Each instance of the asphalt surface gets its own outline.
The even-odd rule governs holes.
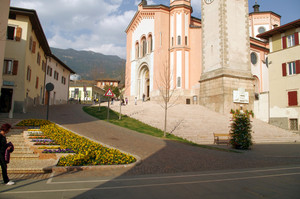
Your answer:
[[[256,198],[264,197],[271,198],[299,198],[300,172],[300,144],[293,143],[281,144],[254,145],[252,150],[237,153],[217,151],[157,138],[142,134],[101,121],[86,114],[82,110],[82,105],[69,105],[51,106],[49,119],[70,130],[106,145],[120,149],[141,159],[141,164],[128,168],[113,168],[105,170],[87,170],[64,173],[54,173],[51,178],[36,180],[29,179],[23,180],[13,179],[18,182],[14,187],[0,186],[0,198],[26,198],[29,194],[31,199],[42,195],[46,198],[164,198],[217,198],[224,196],[223,198]],[[46,118],[46,109],[40,106],[39,111],[23,114],[15,114],[14,118]],[[289,197],[280,197],[284,193]],[[164,176],[166,178],[158,178]]]

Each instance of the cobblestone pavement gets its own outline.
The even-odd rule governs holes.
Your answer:
[[[66,104],[68,105],[51,106],[49,119],[76,133],[102,143],[108,146],[114,147],[139,157],[143,162],[131,169],[125,168],[117,171],[112,170],[107,173],[112,175],[116,172],[123,175],[159,174],[164,173],[169,173],[192,172],[211,170],[236,169],[266,167],[290,165],[300,165],[300,145],[296,143],[280,144],[258,144],[254,145],[252,150],[241,153],[224,152],[215,150],[211,150],[171,141],[157,138],[142,134],[120,127],[111,124],[104,121],[100,121],[86,114],[82,110],[82,105],[76,105]],[[15,119],[32,118],[45,118],[46,111],[42,106],[38,111],[25,114],[15,114]],[[81,171],[71,175],[80,176],[89,176],[106,175],[101,171]],[[226,148],[228,146],[221,146]]]

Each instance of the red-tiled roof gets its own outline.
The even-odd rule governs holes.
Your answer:
[[[280,34],[285,32],[286,31],[290,29],[297,28],[299,28],[300,26],[300,19],[297,20],[289,23],[288,23],[284,25],[280,26],[268,31],[258,35],[256,36],[263,39],[268,39],[274,35],[276,34]]]

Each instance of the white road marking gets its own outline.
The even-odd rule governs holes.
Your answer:
[[[193,177],[210,176],[226,175],[235,174],[255,173],[258,172],[264,172],[279,171],[296,169],[300,169],[300,167],[288,167],[290,168],[286,168],[268,169],[257,170],[243,171],[230,172],[222,173],[215,173],[203,174],[183,175],[163,176],[153,177],[135,178],[115,179],[106,179],[98,180],[78,181],[74,181],[56,182],[52,182],[52,178],[47,181],[47,184],[70,184],[87,183],[108,182],[131,181],[150,180],[168,179],[181,178]]]
[[[56,172],[52,172],[49,178],[46,183],[47,184],[51,184],[52,182],[52,178],[53,180],[54,174]]]
[[[163,186],[182,185],[195,184],[206,183],[221,182],[232,181],[243,180],[256,179],[265,178],[280,177],[285,176],[300,175],[300,172],[296,173],[280,174],[271,175],[257,176],[250,177],[230,178],[225,179],[207,180],[194,181],[190,182],[189,181],[185,182],[167,183],[159,183],[153,184],[139,185],[119,186],[103,187],[93,188],[69,189],[65,189],[45,190],[27,191],[23,191],[5,192],[0,194],[7,194],[5,195],[12,194],[22,194],[43,193],[64,192],[78,192],[82,191],[101,190],[124,189],[133,188],[153,187],[158,186]]]

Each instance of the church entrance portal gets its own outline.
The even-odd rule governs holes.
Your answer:
[[[138,83],[139,81],[138,92],[138,97],[139,99],[143,99],[143,95],[145,95],[145,100],[150,98],[150,85],[149,70],[148,66],[145,65],[141,67],[139,72],[139,76]]]

